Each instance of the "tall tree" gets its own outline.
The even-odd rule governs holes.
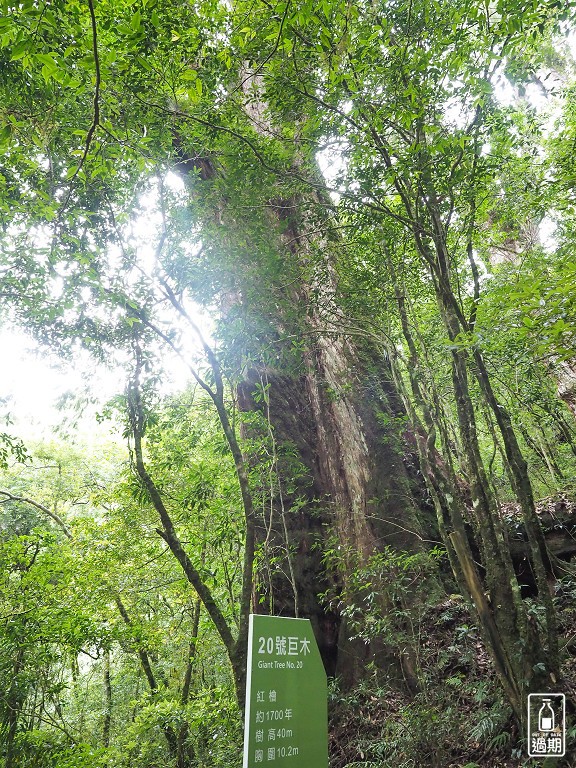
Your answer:
[[[301,467],[295,487],[287,477],[272,480],[270,513],[257,534],[284,554],[272,581],[275,610],[309,616],[313,619],[328,669],[335,670],[339,619],[315,597],[329,584],[316,543],[329,525],[339,539],[343,553],[359,550],[367,554],[384,544],[419,549],[423,530],[395,427],[403,412],[387,364],[368,338],[358,343],[341,330],[346,321],[338,307],[334,266],[338,223],[316,165],[314,143],[294,135],[293,120],[267,117],[269,95],[260,83],[257,57],[268,55],[260,34],[247,44],[235,28],[223,38],[220,30],[245,11],[207,5],[192,19],[186,10],[168,3],[161,8],[121,9],[128,22],[112,25],[119,8],[89,5],[87,15],[70,17],[58,8],[58,20],[91,51],[91,61],[83,60],[95,83],[73,81],[77,109],[89,107],[87,133],[52,113],[52,133],[39,116],[37,128],[49,131],[46,173],[40,162],[35,171],[46,204],[38,218],[53,218],[48,273],[55,268],[66,274],[65,290],[75,307],[72,323],[56,311],[52,330],[98,339],[101,346],[115,342],[85,305],[78,305],[72,296],[84,284],[97,297],[126,305],[132,320],[151,324],[138,291],[123,289],[117,277],[102,279],[105,243],[123,238],[118,224],[123,209],[129,211],[142,187],[141,173],[158,173],[158,164],[177,167],[190,181],[193,217],[202,228],[203,253],[177,257],[174,239],[159,238],[160,293],[182,317],[186,311],[181,299],[202,292],[203,301],[217,300],[237,338],[226,342],[223,365],[237,387],[241,411],[263,411],[275,451],[287,456],[295,450]],[[22,68],[40,76],[38,100],[59,111],[52,92],[70,85],[68,70],[77,54],[55,43],[49,20],[30,11],[22,19],[32,27],[46,53],[27,47],[28,39],[18,28],[14,80]],[[11,293],[26,307],[27,296],[15,277],[11,281]],[[124,265],[132,264],[129,249],[124,248]],[[130,128],[124,139],[120,134],[123,119]],[[75,144],[79,162],[68,164]],[[203,266],[207,274],[197,286],[197,274]],[[144,122],[146,137],[132,129]],[[73,211],[92,210],[89,220]],[[37,323],[46,335],[45,315]],[[55,185],[63,188],[49,203]],[[48,292],[44,304],[55,305]],[[258,406],[258,389],[266,393]]]
[[[524,689],[558,673],[555,614],[546,583],[549,560],[535,510],[531,480],[511,416],[498,395],[476,327],[481,293],[478,245],[500,195],[500,165],[513,163],[515,125],[495,99],[497,77],[529,77],[540,62],[539,41],[555,31],[569,12],[554,3],[417,3],[268,5],[203,3],[194,10],[169,1],[137,7],[88,1],[87,6],[59,3],[47,7],[19,6],[3,25],[5,185],[4,244],[11,260],[3,293],[47,340],[80,339],[104,356],[112,348],[128,348],[139,325],[186,356],[184,326],[194,329],[191,298],[213,305],[221,319],[220,348],[203,347],[213,381],[197,376],[214,403],[234,459],[247,517],[243,604],[246,615],[251,584],[253,537],[268,550],[268,609],[312,618],[328,670],[337,670],[340,619],[317,599],[330,579],[315,541],[333,532],[341,549],[344,575],[356,561],[349,551],[365,558],[386,544],[417,551],[430,530],[412,454],[398,438],[409,414],[411,444],[416,447],[455,573],[475,604],[503,685],[519,717]],[[479,438],[476,394],[502,453],[509,480],[522,510],[545,628],[538,631],[521,598]],[[403,280],[407,272],[433,301],[444,338],[456,430],[452,435],[439,393],[419,380],[424,349],[412,330]],[[364,232],[370,259],[356,259],[358,279],[390,286],[399,318],[391,339],[365,320],[340,292],[339,256],[358,245],[346,231]],[[162,533],[197,589],[202,587],[176,536],[164,498],[145,465],[143,445],[145,419],[136,378],[129,394],[136,469],[163,523]],[[152,189],[158,221],[154,257],[126,232]],[[337,205],[316,165],[321,148],[337,146]],[[213,616],[231,656],[243,652],[246,624],[235,638],[213,609]],[[224,399],[227,376],[244,419],[242,444]],[[268,453],[264,478],[245,447],[258,436]],[[486,575],[483,583],[475,568],[465,518],[472,522]],[[167,171],[174,168],[186,179],[187,195],[169,189]],[[409,354],[408,367],[398,361],[397,342],[401,336]],[[254,498],[263,498],[263,518],[256,520]]]

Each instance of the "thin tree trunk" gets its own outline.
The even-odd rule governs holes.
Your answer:
[[[139,645],[137,651],[141,663],[141,667],[146,677],[152,698],[156,696],[158,692],[158,686],[153,672],[149,654]],[[172,758],[176,758],[178,751],[178,740],[177,735],[173,728],[169,725],[163,725],[162,730],[167,742],[169,752]],[[127,626],[132,626],[132,621],[120,597],[117,595],[115,599],[116,604],[123,619]]]
[[[104,714],[102,740],[104,747],[107,748],[110,746],[110,737],[112,717],[112,695],[111,672],[111,655],[109,649],[105,649],[103,659],[103,675],[104,697]]]
[[[151,693],[155,694],[158,689],[157,683],[152,668],[148,653],[138,644],[137,651],[140,662],[148,683]],[[132,622],[128,613],[120,597],[117,595],[115,599],[116,604],[123,619],[127,626],[131,626]]]
[[[190,694],[195,660],[197,652],[198,635],[201,606],[200,600],[197,600],[194,606],[190,643],[188,653],[181,695],[181,706],[184,708],[188,702]],[[178,733],[177,754],[177,768],[187,768],[191,763],[195,756],[193,746],[185,744],[189,733],[189,726],[186,720],[181,726]]]
[[[5,743],[6,751],[5,764],[4,768],[15,768],[16,764],[14,761],[17,756],[14,751],[14,744],[18,726],[18,720],[20,715],[22,704],[22,697],[18,689],[20,682],[19,677],[24,665],[25,651],[21,646],[18,650],[13,664],[11,682],[6,697],[6,710],[5,727],[6,739]]]
[[[522,453],[508,412],[495,396],[485,364],[480,352],[474,350],[474,362],[478,380],[485,398],[492,410],[501,432],[510,469],[513,488],[522,510],[524,522],[528,537],[531,563],[535,574],[539,597],[545,609],[547,642],[546,665],[549,674],[557,679],[559,674],[558,636],[555,610],[547,581],[546,572],[552,570],[545,540],[541,526],[536,513],[532,487],[529,476],[527,464]]]
[[[246,678],[247,638],[248,615],[251,595],[252,565],[254,554],[253,526],[247,524],[241,604],[240,630],[236,641],[229,625],[210,589],[205,583],[183,547],[161,495],[144,463],[142,443],[144,428],[144,416],[140,390],[139,376],[141,363],[139,358],[136,368],[136,372],[129,388],[128,397],[136,469],[142,483],[162,523],[162,527],[155,530],[165,540],[205,607],[225,647],[231,664],[235,685],[238,704],[243,709],[244,705]],[[247,476],[241,454],[239,458],[247,487]],[[248,585],[250,589],[247,598],[244,594]],[[234,435],[234,444],[238,450],[237,443]]]
[[[241,590],[239,611],[238,634],[235,642],[222,612],[183,549],[159,492],[147,471],[142,456],[142,440],[144,433],[144,417],[140,391],[139,377],[142,366],[142,354],[135,336],[133,345],[136,361],[136,368],[133,380],[129,387],[128,403],[131,421],[137,472],[161,520],[163,529],[157,529],[158,534],[164,538],[203,602],[227,650],[233,671],[239,707],[244,708],[244,692],[246,680],[247,647],[249,619],[254,579],[255,537],[256,516],[246,464],[236,434],[234,426],[230,421],[224,399],[225,391],[223,374],[217,356],[204,338],[200,330],[168,283],[162,279],[162,287],[166,296],[174,308],[193,330],[202,346],[214,379],[214,389],[203,380],[192,365],[188,366],[193,377],[212,400],[233,459],[242,499],[245,525]],[[139,312],[139,316],[144,323],[179,354],[172,340],[157,327],[147,319],[145,313]]]
[[[412,422],[424,474],[436,508],[439,528],[446,547],[455,577],[463,593],[468,595],[478,614],[481,630],[496,667],[498,675],[517,716],[522,717],[522,699],[515,672],[508,651],[495,621],[491,607],[486,600],[467,537],[462,512],[464,505],[459,486],[451,471],[444,471],[444,463],[440,461],[435,448],[436,424],[443,431],[443,421],[431,407],[429,395],[425,391],[423,381],[424,376],[416,346],[411,332],[402,291],[391,259],[389,259],[389,267],[394,284],[403,332],[408,345],[410,356],[408,367],[413,396],[424,414],[428,435],[420,424],[409,398],[405,393],[405,402]],[[402,375],[397,371],[397,386],[403,391]],[[447,438],[445,434],[443,443],[447,444]],[[432,396],[432,402],[436,404],[436,398]]]
[[[548,560],[544,538],[535,511],[534,501],[526,463],[519,447],[509,414],[496,397],[480,349],[474,344],[468,353],[463,337],[473,331],[480,292],[478,273],[474,259],[471,237],[474,218],[473,202],[467,252],[474,280],[475,303],[468,321],[452,289],[451,262],[438,196],[431,180],[430,159],[427,155],[424,131],[419,127],[419,141],[422,147],[422,173],[418,196],[428,219],[414,222],[414,235],[418,250],[429,268],[435,289],[438,307],[451,344],[452,377],[460,432],[478,525],[495,619],[505,645],[510,649],[508,655],[512,661],[519,691],[537,682],[542,676],[535,671],[544,663],[555,680],[558,667],[557,636],[554,606],[547,589],[545,564]],[[530,622],[520,597],[509,550],[503,536],[497,507],[490,491],[478,442],[475,414],[468,381],[469,363],[487,405],[491,409],[502,438],[513,489],[522,509],[530,546],[531,559],[541,600],[546,612],[546,649],[534,624]],[[523,646],[523,653],[518,652],[518,642]]]
[[[197,600],[194,606],[193,618],[192,622],[191,637],[181,695],[181,702],[182,706],[186,705],[188,701],[190,693],[194,664],[197,651],[198,635],[201,606],[200,600]]]

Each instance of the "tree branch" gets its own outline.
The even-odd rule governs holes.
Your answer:
[[[70,185],[78,175],[84,164],[87,158],[91,143],[95,133],[100,123],[100,99],[101,73],[100,62],[98,48],[98,38],[94,4],[93,0],[88,0],[91,23],[92,41],[92,47],[95,69],[95,83],[93,99],[93,119],[86,136],[83,154],[77,167],[74,173],[69,180]]]
[[[73,538],[72,534],[62,519],[58,515],[42,504],[26,497],[18,496],[4,490],[0,490],[0,494],[6,497],[0,504],[9,501],[14,501],[31,505],[48,515],[62,530],[69,539]]]
[[[128,404],[134,447],[136,470],[160,519],[162,527],[155,530],[166,542],[181,566],[188,580],[192,585],[202,601],[216,628],[232,662],[234,657],[235,643],[229,626],[210,589],[204,582],[184,549],[157,487],[146,468],[143,457],[142,440],[144,432],[144,413],[140,390],[141,353],[136,344],[136,370],[128,391]]]

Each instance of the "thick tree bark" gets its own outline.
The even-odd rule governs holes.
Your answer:
[[[285,337],[301,339],[300,355],[291,367],[281,369],[255,364],[238,387],[238,400],[241,411],[260,410],[270,424],[277,444],[294,448],[303,471],[295,489],[287,470],[279,466],[279,494],[272,515],[257,527],[258,540],[270,542],[271,532],[276,552],[285,551],[284,563],[273,580],[273,612],[292,615],[297,604],[300,615],[311,618],[328,673],[345,673],[346,659],[352,664],[355,656],[349,652],[338,659],[338,647],[347,641],[338,616],[317,598],[360,562],[386,546],[413,552],[423,549],[424,529],[413,494],[414,488],[405,465],[399,425],[404,423],[405,411],[382,351],[373,349],[372,342],[356,343],[342,330],[351,323],[340,312],[336,299],[336,277],[327,246],[308,232],[306,207],[321,204],[316,200],[293,199],[275,203],[274,210],[282,211],[282,236],[278,235],[278,247],[286,252],[286,257],[302,271],[289,298],[292,309],[277,318],[278,336],[275,343],[280,348]],[[311,251],[324,247],[318,264],[313,269]],[[329,548],[338,555],[327,563],[321,552]],[[295,586],[281,574],[296,575]],[[267,392],[264,402],[260,394],[264,382]],[[289,327],[286,318],[292,316],[297,319]],[[287,562],[292,552],[294,566]],[[279,230],[281,222],[272,222]]]
[[[556,378],[558,395],[565,403],[576,418],[576,363],[570,361],[568,362],[561,362],[556,365],[554,373]]]
[[[294,153],[294,172],[317,180],[306,192],[280,195],[272,182],[267,200],[255,199],[251,216],[260,217],[261,232],[243,228],[231,201],[214,197],[222,170],[205,158],[201,164],[187,156],[185,140],[181,132],[174,140],[181,174],[188,180],[191,194],[205,220],[222,285],[231,286],[228,295],[224,287],[221,302],[230,321],[239,315],[248,329],[244,344],[239,341],[238,370],[244,378],[237,383],[237,399],[241,412],[261,411],[279,451],[265,515],[254,523],[257,542],[273,551],[276,569],[268,569],[267,586],[255,597],[254,610],[263,596],[262,610],[311,618],[328,674],[336,672],[341,619],[318,598],[357,563],[357,552],[365,559],[385,545],[413,551],[422,549],[423,529],[403,458],[397,422],[406,416],[388,365],[368,341],[357,345],[342,328],[349,324],[338,307],[335,259],[326,235],[333,227],[330,198],[322,193],[322,179],[313,161],[307,164]],[[246,95],[246,113],[254,128],[265,140],[271,128],[264,104],[257,98],[263,87],[258,77],[240,72],[239,80]],[[291,453],[299,465],[295,481],[287,457]],[[327,565],[326,550],[337,553]],[[269,264],[261,255],[274,252]],[[238,232],[238,242],[229,242]]]

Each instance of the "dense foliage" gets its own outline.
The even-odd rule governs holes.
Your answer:
[[[543,689],[576,693],[574,585],[576,463],[575,236],[574,165],[576,69],[572,55],[574,4],[547,0],[399,0],[395,2],[204,2],[79,0],[0,2],[0,318],[6,328],[22,327],[72,366],[86,352],[95,366],[122,366],[126,389],[100,408],[98,430],[109,435],[95,449],[70,431],[43,442],[24,441],[9,421],[0,433],[0,758],[3,768],[239,767],[249,612],[310,617],[331,683],[331,761],[335,767],[526,765],[526,695]],[[167,396],[167,362],[175,357],[187,368],[189,384]]]

